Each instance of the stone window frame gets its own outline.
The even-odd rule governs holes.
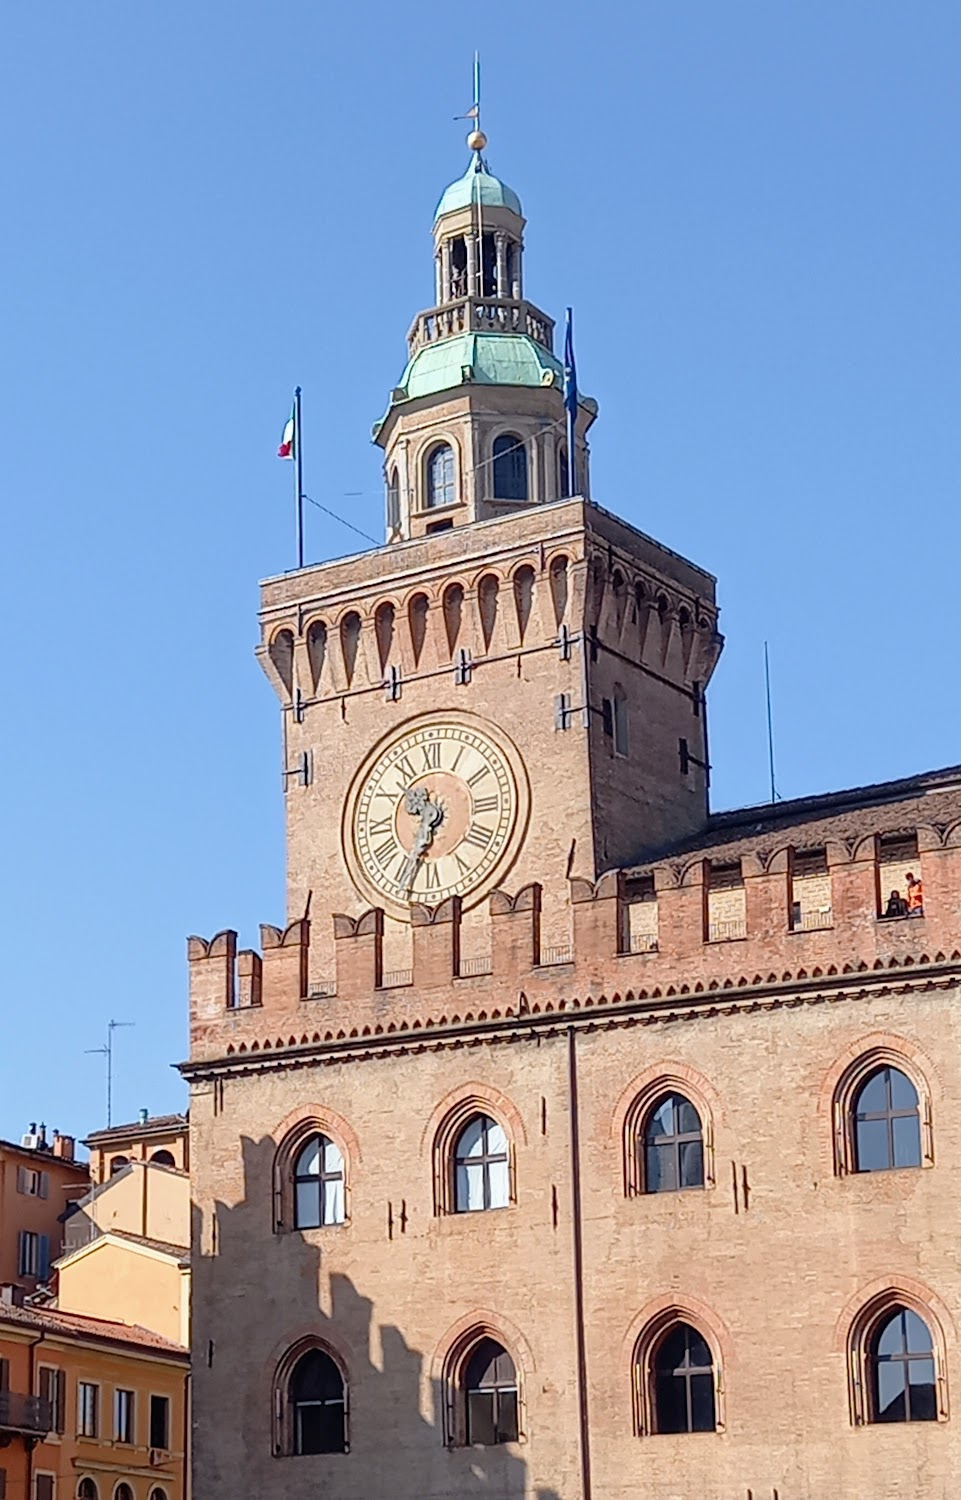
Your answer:
[[[292,1403],[289,1397],[290,1384],[296,1367],[303,1356],[314,1350],[319,1350],[330,1359],[341,1376],[344,1394],[344,1450],[324,1454],[325,1459],[349,1456],[351,1449],[350,1377],[348,1367],[337,1349],[323,1335],[308,1333],[289,1346],[278,1361],[274,1374],[271,1399],[272,1421],[272,1452],[274,1457],[310,1457],[296,1453]]]
[[[726,1410],[721,1341],[711,1322],[703,1313],[680,1302],[672,1302],[644,1322],[635,1340],[631,1357],[631,1373],[634,1435],[643,1438],[657,1436],[707,1436],[721,1434],[726,1430]],[[714,1390],[715,1423],[713,1433],[661,1434],[657,1429],[654,1390],[654,1358],[669,1332],[680,1324],[687,1324],[703,1338],[711,1353]]]
[[[468,1213],[458,1212],[456,1205],[456,1145],[462,1131],[471,1120],[479,1115],[487,1115],[501,1127],[507,1139],[509,1192],[507,1210],[517,1204],[517,1141],[526,1144],[526,1135],[520,1115],[510,1100],[498,1090],[482,1084],[475,1084],[458,1091],[455,1097],[450,1096],[434,1111],[425,1133],[430,1139],[434,1217],[476,1221],[479,1213],[496,1211],[485,1210]]]
[[[633,1096],[624,1114],[622,1130],[622,1155],[624,1179],[624,1194],[625,1198],[662,1199],[674,1196],[669,1193],[647,1193],[643,1159],[643,1132],[645,1124],[654,1106],[668,1094],[681,1094],[695,1107],[701,1120],[703,1167],[703,1183],[700,1188],[683,1190],[687,1192],[707,1191],[716,1187],[714,1112],[705,1093],[694,1080],[677,1072],[663,1071],[652,1078]]]
[[[517,1341],[511,1338],[496,1320],[484,1318],[474,1322],[450,1343],[443,1360],[441,1386],[442,1392],[443,1440],[446,1448],[467,1448],[467,1409],[465,1379],[466,1369],[472,1355],[484,1339],[490,1339],[500,1345],[510,1357],[514,1366],[517,1396],[517,1438],[512,1442],[518,1444],[527,1442],[527,1433],[524,1362],[518,1357]],[[509,1449],[513,1444],[509,1442],[497,1446]]]
[[[937,1399],[936,1425],[948,1421],[950,1417],[947,1380],[947,1352],[942,1324],[929,1298],[923,1295],[919,1289],[893,1283],[865,1301],[850,1322],[847,1337],[847,1363],[849,1406],[851,1425],[856,1427],[880,1425],[873,1413],[873,1379],[869,1366],[871,1340],[882,1320],[900,1308],[908,1309],[922,1319],[931,1337]]]
[[[352,1165],[360,1156],[356,1137],[346,1121],[331,1111],[319,1106],[314,1106],[294,1119],[285,1121],[278,1133],[280,1137],[272,1165],[272,1229],[275,1234],[324,1234],[344,1230],[351,1222]],[[340,1151],[343,1165],[344,1216],[342,1221],[311,1228],[297,1228],[296,1223],[296,1205],[295,1172],[297,1159],[310,1138],[317,1134],[327,1136]]]
[[[530,438],[524,436],[513,427],[505,426],[490,433],[489,453],[490,469],[489,494],[491,500],[503,500],[508,503],[527,504],[531,503],[532,481],[532,455]],[[496,461],[508,455],[494,452],[498,441],[506,437],[512,439],[513,443],[522,450],[524,456],[526,497],[522,499],[497,495],[494,479]]]
[[[891,1171],[915,1171],[931,1168],[935,1165],[931,1092],[925,1073],[913,1058],[891,1046],[880,1045],[865,1049],[846,1068],[836,1082],[832,1099],[833,1143],[834,1174],[838,1177],[857,1177],[876,1174],[862,1174],[857,1167],[855,1105],[860,1090],[871,1074],[883,1067],[894,1067],[908,1078],[917,1092],[921,1142],[921,1167],[892,1167]]]

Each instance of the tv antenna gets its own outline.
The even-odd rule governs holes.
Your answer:
[[[107,1025],[107,1040],[104,1046],[84,1050],[88,1054],[103,1055],[106,1059],[106,1124],[109,1129],[112,1122],[112,1081],[113,1035],[116,1029],[123,1027],[133,1027],[136,1023],[111,1019]]]

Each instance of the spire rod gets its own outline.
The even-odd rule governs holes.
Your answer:
[[[474,153],[473,168],[478,171],[484,169],[483,151],[488,141],[482,130],[480,123],[481,113],[480,60],[479,52],[475,50],[473,68],[473,103],[465,115],[455,117],[455,119],[465,119],[471,122],[471,129],[467,138],[467,147]]]

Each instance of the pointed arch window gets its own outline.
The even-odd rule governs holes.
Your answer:
[[[522,439],[514,434],[502,434],[495,438],[493,445],[493,495],[496,500],[528,501],[528,471],[526,447]]]
[[[347,1410],[345,1381],[337,1365],[325,1349],[311,1348],[302,1355],[294,1367],[289,1380],[289,1400],[292,1422],[292,1452],[297,1455],[347,1452],[346,1414]]]
[[[99,1492],[95,1481],[89,1477],[84,1477],[80,1482],[77,1491],[77,1500],[99,1500]]]
[[[295,1207],[294,1223],[297,1229],[324,1227],[345,1223],[344,1160],[339,1148],[328,1136],[318,1133],[309,1138],[297,1155],[294,1167]]]
[[[514,1361],[504,1347],[492,1338],[485,1337],[477,1344],[465,1363],[463,1377],[467,1444],[490,1446],[517,1440],[519,1431],[517,1378]]]
[[[479,1114],[470,1119],[456,1139],[454,1151],[454,1206],[457,1213],[507,1207],[510,1201],[510,1162],[509,1143],[503,1127],[488,1115]]]
[[[698,1112],[692,1103],[680,1093],[668,1093],[655,1102],[645,1117],[639,1149],[643,1151],[642,1180],[645,1193],[659,1193],[704,1186],[704,1150],[702,1126]]]
[[[879,1423],[937,1421],[937,1385],[934,1346],[930,1331],[917,1312],[902,1306],[896,1306],[880,1318],[868,1341],[869,1421]]]
[[[708,1344],[701,1334],[688,1323],[678,1322],[669,1327],[653,1351],[651,1372],[654,1431],[658,1433],[690,1433],[716,1430],[714,1362]]]
[[[425,508],[435,508],[452,505],[455,501],[455,475],[454,452],[449,444],[439,444],[432,449],[427,458],[426,473]]]
[[[856,1093],[853,1106],[855,1166],[858,1173],[905,1167],[920,1167],[922,1163],[921,1135],[918,1094],[912,1082],[903,1072],[891,1066],[883,1066],[870,1073]]]

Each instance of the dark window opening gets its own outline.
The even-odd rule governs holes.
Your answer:
[[[855,1147],[855,1166],[858,1173],[905,1167],[914,1168],[922,1165],[920,1125],[917,1093],[911,1081],[900,1071],[891,1067],[881,1067],[871,1074],[859,1089],[854,1101]]]
[[[465,240],[461,237],[450,241],[450,260],[451,274],[450,297],[454,299],[466,297],[467,293],[467,253]]]
[[[937,1420],[936,1379],[933,1345],[930,1333],[922,1318],[909,1309],[897,1308],[879,1324],[870,1341],[868,1353],[871,1403],[870,1418],[872,1422],[898,1422],[931,1421]]]
[[[151,1395],[149,1416],[150,1430],[149,1446],[154,1449],[168,1450],[170,1446],[170,1407],[169,1398],[163,1396]]]
[[[466,1440],[468,1444],[489,1446],[518,1440],[518,1397],[516,1373],[512,1358],[502,1346],[492,1339],[486,1337],[477,1346],[467,1362],[464,1377],[466,1400]]]
[[[109,1174],[111,1177],[116,1174],[129,1164],[129,1159],[124,1155],[119,1155],[111,1158],[109,1166]]]
[[[400,491],[398,471],[395,466],[391,471],[388,482],[387,493],[387,519],[388,531],[392,533],[398,531],[401,523],[400,506]]]
[[[493,495],[495,499],[518,501],[528,501],[528,474],[526,449],[523,440],[514,434],[503,434],[495,438],[493,445]]]
[[[176,1168],[176,1163],[175,1158],[169,1150],[163,1149],[159,1149],[152,1154],[150,1158],[151,1163],[170,1168]]]
[[[347,1452],[345,1386],[339,1370],[331,1357],[322,1350],[313,1349],[306,1352],[296,1364],[290,1383],[290,1399],[293,1409],[293,1430],[294,1452],[299,1455]]]
[[[481,297],[493,297],[497,295],[496,272],[496,247],[494,235],[485,233],[482,237],[481,272]]]
[[[670,1329],[656,1349],[653,1362],[653,1386],[654,1430],[659,1433],[679,1433],[716,1430],[714,1375],[713,1363],[707,1343],[695,1329],[683,1322]]]
[[[561,498],[570,498],[570,480],[567,448],[561,447],[558,453],[558,493]]]
[[[454,523],[452,519],[445,519],[432,522],[427,524],[425,528],[425,533],[429,535],[448,531],[453,529]]]
[[[656,1102],[646,1117],[643,1133],[643,1180],[645,1193],[656,1193],[704,1187],[704,1157],[702,1128],[699,1115],[692,1103],[679,1094],[671,1093]]]

